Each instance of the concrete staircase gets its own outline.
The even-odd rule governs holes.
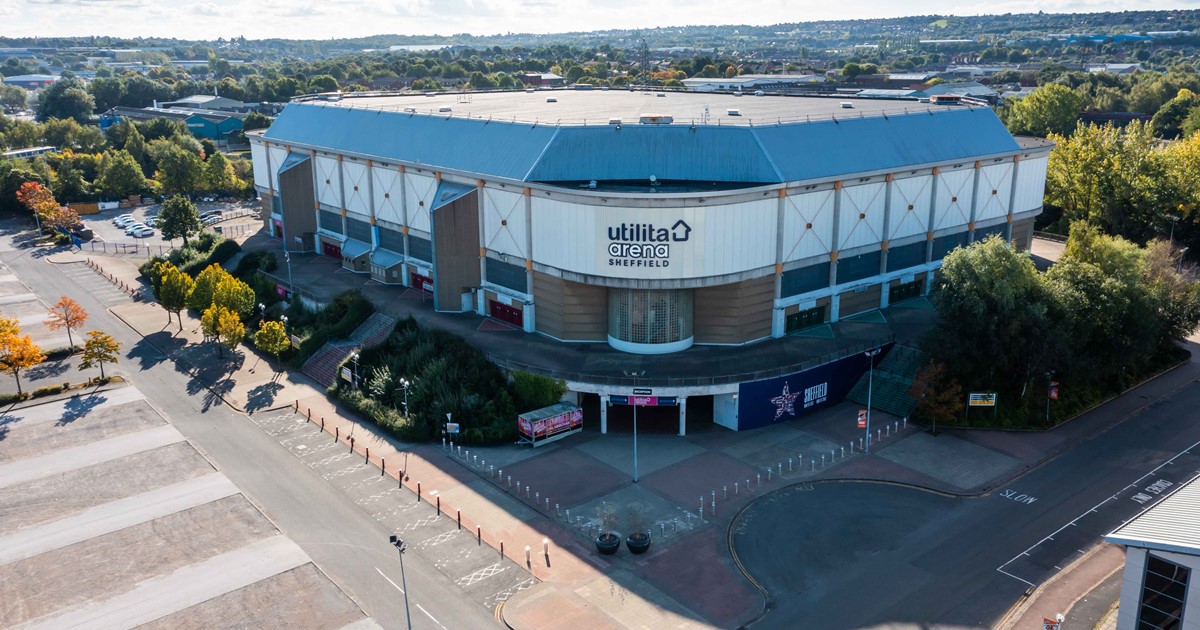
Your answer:
[[[324,387],[329,387],[335,383],[338,377],[338,368],[355,352],[363,348],[374,347],[384,342],[395,326],[396,319],[380,313],[374,313],[356,329],[347,339],[328,342],[310,357],[301,370]]]
[[[919,350],[897,344],[875,368],[873,379],[873,389],[870,393],[872,410],[880,410],[902,418],[911,414],[916,402],[908,393],[917,370],[928,361],[928,356]],[[871,375],[865,373],[848,394],[846,399],[866,406]]]

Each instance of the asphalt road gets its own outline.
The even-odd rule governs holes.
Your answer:
[[[858,628],[888,624],[892,627],[991,627],[1029,586],[1040,584],[1125,521],[1139,513],[1175,487],[1200,473],[1200,423],[1195,422],[1195,409],[1200,408],[1200,383],[1188,381],[1164,395],[1148,397],[1143,387],[1098,412],[1123,415],[1132,407],[1126,420],[994,492],[978,498],[958,499],[903,487],[871,483],[827,483],[781,490],[753,504],[735,525],[734,546],[747,569],[772,594],[773,608],[754,628],[793,628],[800,619],[805,627]]]
[[[390,532],[241,414],[221,404],[208,406],[203,403],[208,391],[181,371],[128,327],[111,315],[92,293],[103,282],[97,277],[66,273],[77,265],[54,265],[26,250],[0,251],[0,258],[39,295],[48,299],[66,295],[78,300],[90,314],[88,328],[106,330],[123,345],[119,368],[199,451],[211,459],[280,529],[291,537],[335,583],[348,593],[364,610],[385,628],[405,628],[405,609],[397,551],[387,541]],[[461,590],[431,564],[412,552],[404,556],[414,628],[479,628],[498,624],[491,612],[478,605],[465,605]],[[1,238],[7,242],[17,224],[8,221],[0,226]]]

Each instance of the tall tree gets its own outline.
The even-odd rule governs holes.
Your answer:
[[[256,302],[256,296],[253,289],[246,283],[226,273],[218,282],[213,293],[213,303],[238,314],[242,317],[247,317],[253,313]]]
[[[199,213],[190,199],[181,195],[176,195],[167,199],[162,205],[159,217],[159,227],[163,237],[168,239],[181,238],[186,248],[188,237],[197,234],[202,228]]]
[[[147,188],[147,183],[140,165],[132,154],[124,150],[119,150],[112,152],[106,153],[101,164],[100,172],[95,184],[97,191],[102,194],[114,197],[123,197],[143,191]]]
[[[49,189],[34,181],[30,181],[21,185],[16,194],[17,201],[31,212],[37,220],[39,226],[42,226],[43,220],[48,221],[50,216],[60,207]]]
[[[101,374],[101,379],[105,378],[104,363],[117,364],[120,345],[113,337],[101,331],[95,330],[88,332],[78,369],[83,370],[95,366],[99,367]]]
[[[209,191],[223,193],[233,192],[240,187],[232,164],[224,154],[218,151],[210,155],[203,168],[203,188]]]
[[[279,321],[262,320],[259,329],[254,336],[254,343],[256,348],[270,354],[277,360],[280,353],[287,349],[290,345],[284,324]]]
[[[1067,134],[1073,132],[1084,104],[1082,98],[1074,91],[1066,86],[1058,84],[1049,84],[1039,88],[1014,104],[1008,113],[1007,124],[1012,134],[1045,137],[1051,134]]]
[[[85,309],[76,301],[66,296],[62,296],[58,302],[50,308],[46,322],[47,326],[53,330],[66,329],[68,334],[69,344],[72,352],[74,351],[72,331],[81,328],[87,320],[89,316]]]
[[[16,381],[19,395],[23,393],[20,380],[20,372],[32,367],[46,360],[40,349],[28,335],[20,335],[18,323],[14,320],[0,321],[0,371],[11,373]]]
[[[151,142],[150,153],[156,165],[155,177],[165,193],[181,195],[188,195],[195,191],[203,173],[203,163],[200,159],[198,153],[182,148],[175,141],[157,140]]]
[[[908,393],[917,403],[914,413],[916,419],[932,423],[932,433],[937,434],[937,423],[947,424],[955,419],[965,403],[962,386],[949,374],[945,364],[932,360],[918,370]]]
[[[179,324],[179,329],[182,333],[182,326],[181,311],[188,306],[188,299],[192,292],[195,283],[192,278],[172,265],[162,275],[159,282],[159,302],[169,313],[174,313]]]
[[[188,300],[188,306],[200,311],[204,311],[213,304],[217,288],[222,281],[233,277],[219,265],[214,263],[205,268],[196,276],[195,283]]]
[[[42,90],[38,100],[37,119],[42,122],[55,118],[71,118],[81,123],[88,123],[92,117],[95,104],[94,99],[86,90],[82,81],[74,77],[64,77]]]

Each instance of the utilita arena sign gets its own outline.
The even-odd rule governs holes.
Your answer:
[[[625,267],[662,268],[669,267],[671,263],[672,245],[689,241],[692,229],[690,225],[680,218],[668,227],[651,223],[622,223],[607,228],[608,245],[607,250],[607,266],[612,267]]]

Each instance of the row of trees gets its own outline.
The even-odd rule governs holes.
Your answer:
[[[18,321],[14,319],[0,318],[0,371],[12,374],[17,384],[18,396],[23,396],[20,377],[21,373],[45,361],[47,357],[28,334],[22,334]],[[82,370],[99,367],[101,379],[105,379],[104,364],[117,364],[120,344],[106,333],[96,330],[88,331],[84,344],[78,369]],[[66,329],[71,352],[74,352],[73,332],[82,328],[88,319],[88,314],[84,308],[69,297],[63,296],[49,311],[46,323],[51,330]]]
[[[1019,252],[996,236],[947,254],[932,299],[940,315],[924,346],[940,365],[932,378],[940,380],[929,391],[995,391],[1023,419],[1040,409],[1050,374],[1067,389],[1083,390],[1093,395],[1117,390],[1156,365],[1172,352],[1172,341],[1190,334],[1200,322],[1200,284],[1193,280],[1195,269],[1182,270],[1177,250],[1161,239],[1142,247],[1119,237],[1105,235],[1099,228],[1082,221],[1073,224],[1063,257],[1044,274],[1037,271],[1028,255]],[[934,401],[926,398],[924,414]],[[962,410],[961,398],[954,410]]]
[[[257,301],[255,292],[248,284],[230,274],[218,264],[209,265],[193,279],[170,262],[160,261],[153,266],[149,275],[154,297],[168,313],[168,324],[173,313],[182,332],[182,310],[190,308],[201,314],[201,329],[206,340],[215,340],[220,354],[227,348],[232,351],[246,338],[245,321],[255,313]],[[268,321],[263,319],[254,337],[255,346],[277,358],[290,345],[284,324],[279,321]]]

